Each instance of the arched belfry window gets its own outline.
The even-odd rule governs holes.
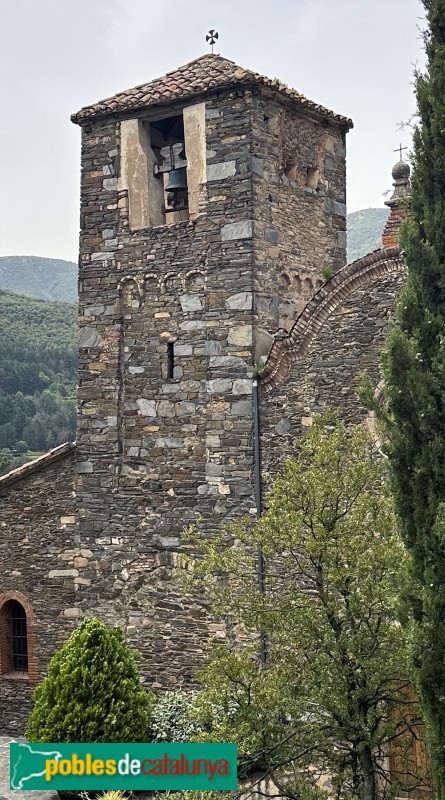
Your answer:
[[[30,629],[32,622],[32,611],[26,599],[20,593],[12,592],[8,595],[0,597],[0,676],[5,677],[28,677],[33,681],[37,680],[37,666],[34,656],[34,637]]]

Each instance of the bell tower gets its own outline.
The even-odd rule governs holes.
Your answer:
[[[200,598],[185,597],[175,576],[188,546],[180,532],[198,517],[207,534],[254,506],[254,471],[252,373],[268,352],[278,328],[288,328],[322,281],[321,270],[329,263],[335,270],[345,263],[345,134],[353,123],[314,103],[283,84],[260,76],[212,53],[202,57],[161,78],[85,108],[72,117],[82,127],[81,227],[79,273],[80,309],[77,490],[79,542],[94,555],[77,586],[78,607],[121,626],[144,655],[142,669],[152,685],[165,686],[188,677],[210,633],[219,634],[220,624],[209,619]]]

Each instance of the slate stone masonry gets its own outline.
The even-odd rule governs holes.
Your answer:
[[[95,569],[79,570],[88,582],[76,596],[80,613],[96,613],[107,621],[120,624],[143,655],[142,668],[148,682],[155,688],[189,680],[211,633],[224,636],[223,623],[210,619],[202,599],[183,596],[175,571],[182,566],[188,547],[180,536],[186,525],[199,519],[206,534],[216,530],[232,516],[247,512],[254,504],[251,366],[259,333],[273,334],[278,326],[277,265],[285,263],[296,277],[303,268],[313,275],[317,253],[331,252],[338,265],[344,260],[344,245],[337,233],[344,225],[344,125],[294,113],[287,102],[278,102],[271,92],[253,88],[222,90],[206,97],[207,178],[199,196],[200,215],[192,221],[131,232],[128,221],[128,192],[118,190],[119,120],[112,116],[83,126],[80,279],[80,364],[77,490],[79,536],[84,547],[101,553]],[[307,169],[315,160],[320,169],[320,187],[306,192]],[[293,154],[295,180],[286,179],[286,152]],[[173,344],[174,378],[168,378],[168,352]]]
[[[196,521],[207,536],[255,506],[253,453],[252,365],[267,356],[278,327],[290,328],[295,315],[322,281],[321,270],[327,261],[336,269],[345,258],[345,133],[351,122],[323,109],[282,85],[243,71],[243,85],[237,66],[215,56],[208,65],[217,82],[200,93],[182,88],[190,70],[181,71],[180,92],[166,100],[149,89],[145,108],[142,89],[80,112],[75,118],[82,128],[81,227],[79,270],[79,373],[77,446],[74,466],[74,447],[66,446],[15,476],[0,479],[3,537],[0,546],[0,604],[14,590],[27,598],[37,667],[26,677],[0,675],[0,733],[23,731],[31,705],[33,680],[43,678],[50,658],[84,616],[96,615],[110,625],[120,625],[129,641],[142,652],[141,671],[146,686],[159,691],[193,681],[194,668],[202,664],[209,636],[225,637],[224,621],[212,618],[204,598],[184,594],[181,578],[191,546],[182,531]],[[191,220],[131,230],[132,187],[121,181],[121,121],[138,118],[147,123],[182,113],[200,125],[205,113],[205,153],[196,154],[207,178],[194,192]],[[292,380],[291,386],[262,400],[263,463],[278,466],[280,447],[295,432],[294,393],[299,388]],[[208,57],[191,68],[193,74],[207,70]],[[204,141],[201,128],[193,140],[196,148]]]

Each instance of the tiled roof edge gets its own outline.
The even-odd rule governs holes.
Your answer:
[[[76,442],[69,442],[56,447],[39,457],[15,469],[0,477],[0,490],[26,477],[75,452],[76,446]]]
[[[118,103],[117,99],[136,91],[146,89],[168,77],[177,75],[178,71],[190,67],[202,60],[208,60],[208,53],[182,66],[148,82],[117,93],[102,100],[84,107],[71,115],[72,122],[81,125],[95,119],[102,119],[112,116],[118,116],[134,114],[146,108],[153,108],[209,94],[213,91],[240,86],[258,86],[274,91],[282,98],[293,104],[321,117],[329,119],[349,129],[354,128],[352,120],[310,100],[296,90],[283,84],[277,79],[272,79],[250,70],[244,70],[229,59],[222,59],[238,69],[244,71],[246,75],[234,76],[227,76],[227,80],[211,80],[208,86],[189,92],[185,89],[181,89],[176,95],[173,93],[164,99],[160,98],[151,102],[138,101],[132,106],[122,105],[122,99]]]

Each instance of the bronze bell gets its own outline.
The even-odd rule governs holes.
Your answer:
[[[169,176],[167,184],[165,187],[166,192],[178,193],[178,192],[187,190],[186,171],[183,167],[182,169],[176,169],[169,172]]]

